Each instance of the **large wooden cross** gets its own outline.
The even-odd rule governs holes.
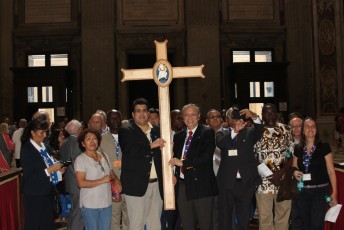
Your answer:
[[[152,69],[137,69],[127,70],[122,68],[123,75],[122,82],[132,80],[144,80],[153,79],[158,86],[160,119],[160,128],[161,136],[166,142],[165,146],[162,150],[163,187],[164,193],[164,210],[175,210],[175,203],[174,188],[172,183],[173,171],[168,162],[173,155],[172,151],[173,145],[172,147],[170,110],[169,85],[174,78],[205,77],[202,72],[204,65],[199,66],[181,67],[172,67],[170,63],[167,60],[167,39],[163,42],[154,41],[156,48],[156,60],[157,60]]]

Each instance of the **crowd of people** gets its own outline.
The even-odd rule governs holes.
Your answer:
[[[120,111],[115,109],[105,112],[98,109],[89,119],[87,124],[74,119],[51,125],[48,113],[36,112],[29,123],[24,119],[19,120],[19,128],[11,132],[7,123],[0,124],[1,137],[0,141],[1,159],[10,166],[15,160],[15,166],[23,168],[23,177],[22,190],[24,197],[24,229],[54,229],[54,220],[53,195],[56,187],[62,184],[66,193],[70,195],[70,206],[67,230],[90,229],[129,229],[136,230],[179,229],[190,230],[198,228],[204,230],[249,229],[249,224],[257,207],[259,229],[324,229],[324,217],[327,209],[338,204],[336,178],[334,168],[332,151],[329,144],[320,140],[316,119],[309,117],[304,118],[301,114],[293,113],[288,116],[288,125],[280,122],[275,104],[264,104],[261,117],[249,109],[234,106],[222,113],[215,109],[209,110],[203,123],[200,108],[195,104],[187,104],[180,110],[171,110],[171,128],[173,140],[164,140],[160,136],[160,115],[158,109],[150,108],[148,101],[142,97],[133,101],[131,109],[131,118],[124,120]],[[167,141],[173,141],[173,154],[168,162],[174,175],[172,182],[163,182],[163,175],[161,151]],[[173,183],[175,190],[176,210],[163,210],[163,183]],[[281,199],[279,193],[290,172],[297,183],[297,193],[294,197]],[[257,169],[260,163],[268,167],[269,175]]]

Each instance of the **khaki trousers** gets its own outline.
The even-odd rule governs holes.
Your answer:
[[[128,230],[129,228],[129,220],[127,210],[127,206],[125,196],[126,195],[122,194],[122,201],[117,203],[113,202],[112,205],[112,212],[111,225],[111,229],[118,230]],[[121,218],[122,220],[122,228],[121,225]]]
[[[291,200],[288,200],[280,202],[276,201],[277,194],[268,194],[256,193],[257,206],[258,210],[259,220],[259,230],[288,230],[290,212],[291,208]]]
[[[129,230],[140,230],[144,229],[145,224],[147,230],[161,230],[161,224],[160,220],[162,211],[163,202],[160,195],[158,181],[153,183],[149,183],[147,190],[144,196],[140,197],[125,195],[129,220]]]

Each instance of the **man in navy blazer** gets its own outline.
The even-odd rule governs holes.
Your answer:
[[[218,192],[216,180],[213,169],[213,155],[215,148],[215,135],[214,130],[199,123],[200,115],[200,110],[198,106],[194,104],[188,104],[183,107],[182,111],[182,115],[186,128],[180,132],[174,135],[174,146],[173,148],[174,156],[169,163],[173,166],[177,166],[175,170],[175,175],[178,182],[176,188],[177,200],[183,229],[196,229],[197,221],[201,230],[212,230],[213,200]]]
[[[161,229],[160,219],[163,205],[162,198],[162,167],[161,152],[160,148],[164,147],[165,141],[160,138],[160,131],[158,126],[151,125],[148,121],[148,103],[146,99],[141,98],[134,100],[132,108],[132,114],[133,118],[128,125],[124,126],[119,129],[119,141],[122,152],[122,170],[121,175],[122,189],[122,193],[126,195],[127,208],[130,224],[130,229],[143,229],[145,224],[148,230]]]
[[[232,229],[233,223],[233,211],[235,206],[235,215],[237,219],[236,229],[248,229],[249,225],[250,211],[250,207],[255,190],[260,181],[260,177],[257,168],[257,161],[254,152],[254,145],[262,136],[264,129],[262,122],[257,115],[248,109],[244,109],[240,111],[237,107],[232,107],[226,111],[227,122],[230,127],[230,131],[226,133],[223,137],[217,139],[217,145],[221,150],[221,161],[218,172],[219,192],[219,203],[220,221],[219,225],[221,230]],[[253,126],[246,127],[247,122],[243,121],[249,118],[253,120]]]

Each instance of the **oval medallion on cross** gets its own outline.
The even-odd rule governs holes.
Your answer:
[[[156,84],[161,87],[165,87],[169,85],[171,83],[173,76],[173,70],[171,65],[168,61],[164,59],[160,59],[154,64],[153,69],[153,78]]]

